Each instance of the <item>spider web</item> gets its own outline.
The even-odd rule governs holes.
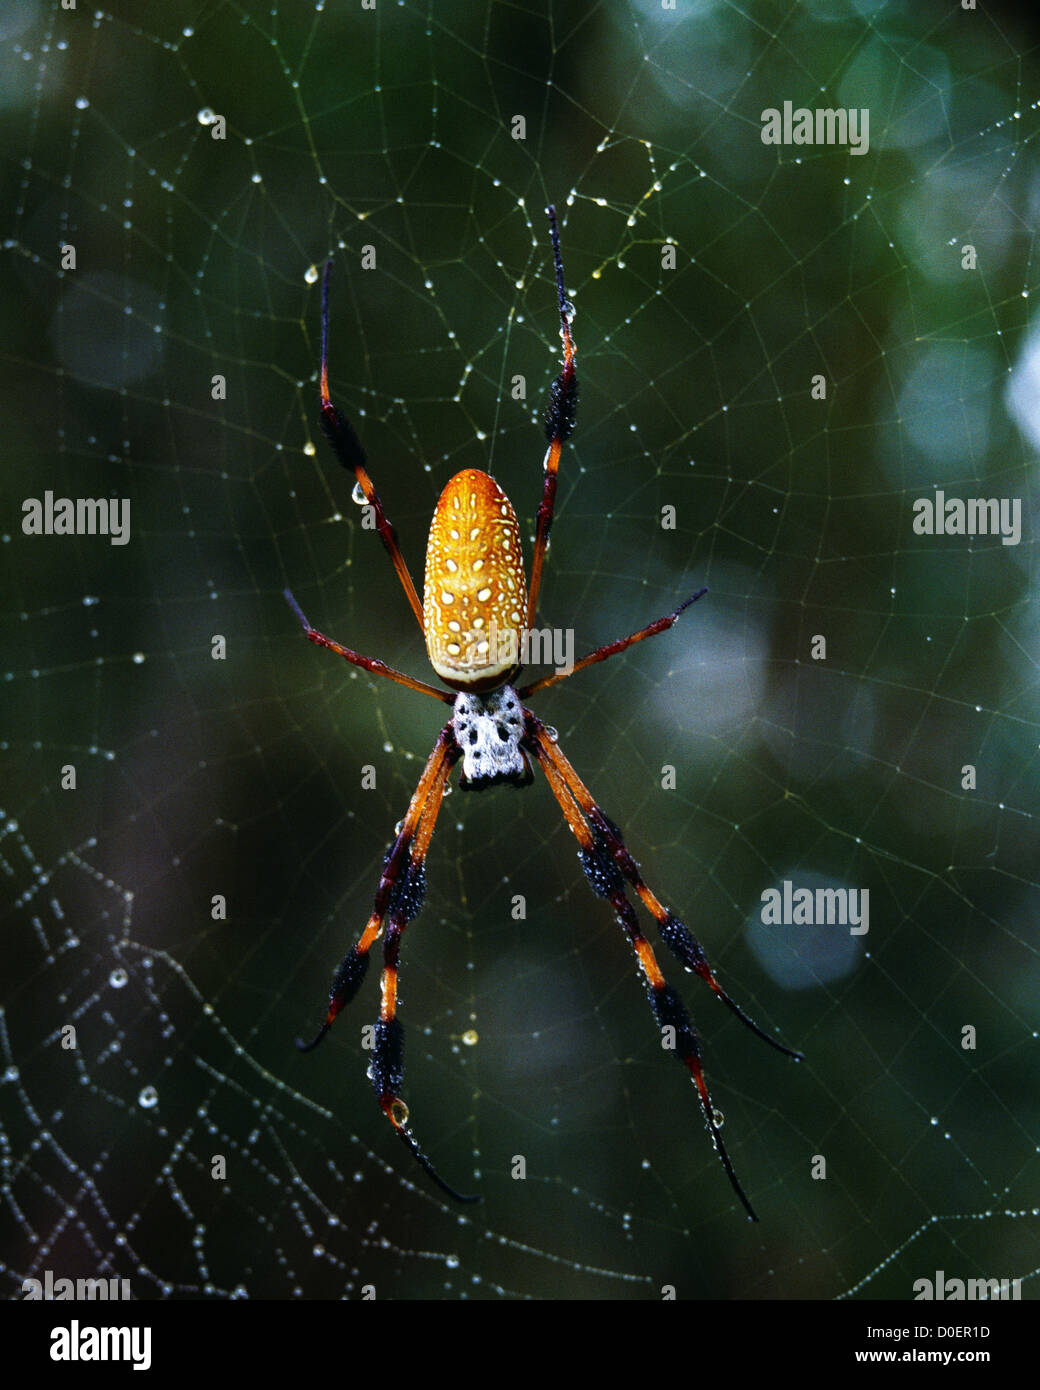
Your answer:
[[[0,1265],[9,1297],[42,1274],[128,1277],[135,1297],[268,1297],[615,1297],[908,1298],[920,1276],[1021,1277],[1031,1298],[1040,1261],[1037,1136],[1037,508],[1040,125],[1034,41],[1010,14],[927,3],[563,3],[125,4],[98,10],[16,0],[0,20],[4,172],[5,647]],[[331,375],[335,399],[354,420],[415,577],[439,489],[460,468],[489,468],[513,500],[529,538],[541,485],[539,415],[560,353],[544,205],[559,205],[582,388],[577,431],[565,452],[540,622],[574,629],[578,652],[637,628],[705,583],[711,591],[673,630],[547,693],[534,705],[626,838],[653,889],[697,932],[728,991],[807,1059],[798,1066],[763,1046],[660,954],[692,1010],[732,1159],[763,1220],[747,1225],[713,1153],[690,1085],[663,1052],[621,931],[587,886],[546,783],[446,801],[429,858],[427,904],[403,941],[404,1090],[418,1137],[448,1180],[485,1200],[460,1212],[407,1159],[373,1102],[359,1030],[377,1016],[374,977],[313,1057],[292,1046],[319,1023],[331,972],[365,921],[385,852],[443,713],[308,646],[280,595],[290,585],[313,623],[342,642],[426,678],[424,646],[391,569],[317,431],[318,267],[334,255]],[[786,881],[870,890],[870,932],[761,927],[761,893]],[[1023,539],[916,536],[911,507],[939,486],[950,496],[1021,498]],[[21,503],[54,496],[131,498],[131,542],[22,535]],[[761,111],[793,104],[870,109],[870,150],[762,144]]]

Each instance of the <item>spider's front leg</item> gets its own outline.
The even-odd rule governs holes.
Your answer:
[[[428,803],[436,788],[436,799],[431,808],[435,821],[447,776],[459,755],[450,722],[441,731],[417,785],[396,839],[387,855],[369,919],[359,941],[350,950],[334,974],[326,1017],[314,1038],[306,1043],[297,1038],[297,1047],[307,1053],[320,1044],[340,1012],[356,995],[367,973],[370,948],[381,934],[388,914],[410,913],[403,920],[411,920],[422,907],[425,882],[425,852],[416,855],[416,832]],[[429,844],[429,834],[423,843]]]
[[[803,1060],[803,1054],[790,1048],[762,1029],[720,985],[699,942],[687,926],[659,900],[643,879],[639,867],[624,843],[621,831],[603,812],[562,751],[557,746],[550,746],[550,754],[567,788],[582,812],[592,833],[598,856],[611,862],[631,885],[657,923],[661,938],[685,969],[700,976],[716,996],[753,1032],[777,1050],[797,1061]]]
[[[648,999],[659,1029],[671,1028],[675,1055],[689,1072],[697,1088],[707,1128],[730,1183],[752,1221],[759,1220],[738,1179],[721,1136],[715,1110],[703,1071],[699,1038],[681,998],[665,980],[651,946],[643,933],[625,890],[626,877],[658,919],[663,939],[686,967],[702,975],[717,995],[759,1036],[799,1061],[801,1057],[762,1031],[719,986],[698,943],[683,923],[662,907],[644,883],[617,827],[604,815],[540,720],[525,708],[526,741],[539,762],[569,826],[580,846],[579,857],[593,892],[609,901],[633,948],[646,985]]]
[[[425,860],[449,776],[461,753],[450,722],[441,730],[385,863],[369,920],[357,944],[351,948],[333,977],[326,1020],[310,1043],[296,1042],[301,1051],[312,1051],[323,1039],[337,1016],[357,993],[367,973],[370,948],[384,934],[380,1016],[375,1028],[375,1042],[369,1074],[381,1108],[401,1140],[435,1183],[452,1198],[462,1202],[478,1202],[480,1197],[461,1194],[442,1180],[408,1128],[408,1108],[400,1096],[403,1080],[403,1031],[397,1016],[397,984],[401,937],[408,923],[418,915],[425,897]]]

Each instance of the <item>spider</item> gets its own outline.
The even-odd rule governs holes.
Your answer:
[[[509,499],[491,476],[477,469],[460,472],[447,483],[436,505],[427,547],[424,600],[421,605],[392,526],[366,470],[366,455],[353,428],[330,399],[328,380],[330,259],[323,277],[320,382],[321,428],[340,463],[353,473],[424,636],[431,665],[447,692],[347,648],[312,628],[289,590],[284,593],[310,641],[361,668],[453,706],[451,715],[439,734],[386,858],[368,923],[332,978],[327,1015],[311,1042],[296,1041],[301,1052],[314,1049],[363,984],[373,944],[382,936],[381,1006],[369,1074],[381,1108],[398,1136],[435,1184],[455,1201],[474,1202],[480,1197],[461,1194],[443,1180],[411,1132],[408,1108],[403,1100],[403,1032],[397,1015],[400,938],[424,905],[426,855],[452,771],[460,760],[459,789],[481,791],[500,783],[524,786],[533,780],[532,758],[541,768],[579,847],[579,860],[593,892],[609,902],[634,951],[654,1017],[666,1043],[691,1074],[716,1153],[750,1220],[758,1219],[728,1156],[702,1069],[699,1038],[678,994],[665,980],[627,894],[630,886],[655,920],[662,940],[686,970],[695,973],[751,1031],[796,1061],[802,1056],[765,1033],[720,985],[692,931],[648,888],[615,823],[604,813],[558,745],[556,733],[525,706],[526,699],[578,671],[671,628],[685,610],[707,591],[700,588],[669,614],[580,658],[570,667],[516,689],[522,636],[534,623],[554,508],[560,453],[575,424],[577,395],[572,305],[566,295],[556,211],[547,208],[563,345],[562,369],[552,385],[544,426],[548,441],[529,590],[526,584],[518,520]]]

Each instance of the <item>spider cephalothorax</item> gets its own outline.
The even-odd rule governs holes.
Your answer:
[[[524,730],[523,707],[514,687],[505,685],[485,696],[461,692],[456,696],[452,721],[453,733],[462,753],[463,766],[459,776],[460,789],[481,790],[502,782],[525,786],[534,779],[530,764],[522,745]]]
[[[353,472],[424,635],[432,667],[450,690],[442,690],[348,649],[310,627],[291,594],[286,594],[310,639],[366,670],[452,705],[387,855],[367,926],[334,975],[325,1021],[304,1052],[316,1046],[362,985],[373,943],[382,938],[381,1006],[369,1073],[381,1107],[401,1140],[440,1188],[459,1201],[473,1201],[444,1183],[411,1133],[408,1109],[400,1095],[403,1083],[403,1033],[397,1015],[397,982],[401,936],[424,904],[426,855],[451,773],[460,760],[459,786],[479,791],[503,782],[522,787],[532,780],[532,761],[539,765],[579,846],[579,859],[592,890],[610,904],[633,949],[663,1042],[687,1069],[697,1089],[705,1122],[729,1180],[751,1219],[757,1219],[730,1163],[702,1070],[699,1040],[679,995],[666,983],[628,895],[632,891],[656,921],[661,939],[686,970],[698,974],[743,1023],[777,1049],[797,1059],[801,1056],[761,1030],[720,986],[694,934],[648,888],[615,823],[604,814],[560,748],[556,736],[524,703],[531,695],[672,626],[684,610],[706,591],[700,588],[672,612],[631,635],[602,646],[562,670],[515,690],[523,635],[533,627],[554,505],[560,453],[574,426],[577,392],[571,306],[565,291],[555,209],[548,208],[563,346],[563,366],[552,387],[545,423],[548,441],[529,592],[526,584],[519,528],[513,506],[495,480],[480,470],[466,470],[449,480],[435,508],[427,551],[424,600],[421,606],[393,529],[367,473],[365,454],[353,429],[331,401],[328,388],[328,318],[330,261],[323,282],[321,393],[321,426],[342,465]]]

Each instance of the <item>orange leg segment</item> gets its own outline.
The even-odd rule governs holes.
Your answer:
[[[657,1024],[696,1085],[705,1121],[719,1158],[733,1188],[752,1222],[759,1220],[738,1179],[720,1134],[716,1114],[702,1069],[699,1039],[682,1001],[665,980],[652,949],[641,930],[633,908],[626,895],[622,873],[605,849],[603,838],[590,827],[586,811],[575,796],[563,769],[574,772],[539,720],[527,710],[528,734],[533,750],[580,848],[580,860],[593,891],[610,903],[635,952],[646,983],[648,999]]]

